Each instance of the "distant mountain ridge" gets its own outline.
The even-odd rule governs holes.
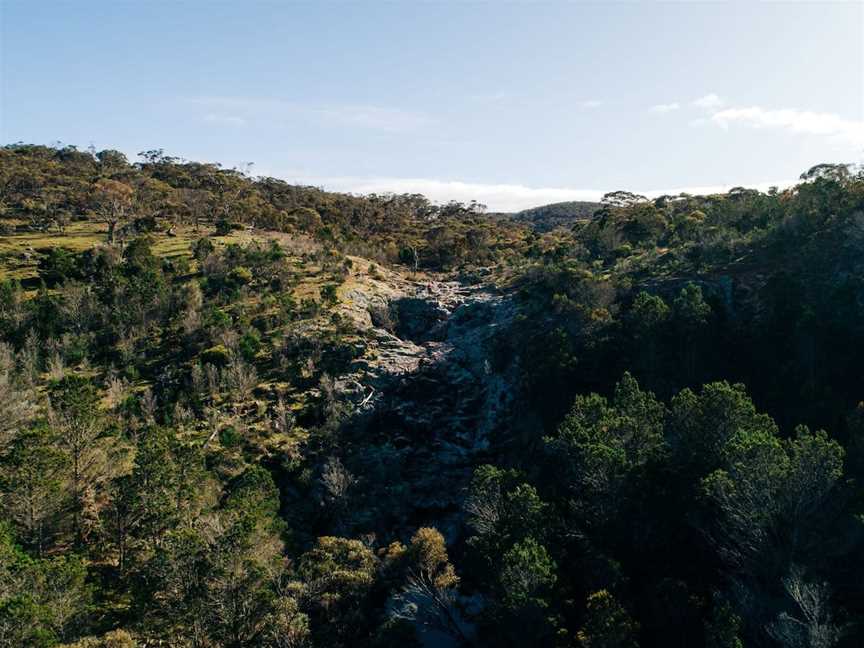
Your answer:
[[[520,222],[527,223],[537,231],[546,232],[559,227],[568,227],[576,221],[590,219],[594,212],[601,207],[601,203],[584,201],[566,201],[547,204],[513,213],[499,215]]]

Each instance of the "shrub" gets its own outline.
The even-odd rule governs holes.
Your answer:
[[[231,316],[223,310],[218,308],[213,308],[209,313],[207,319],[208,325],[214,328],[221,329],[228,329],[231,325]]]
[[[40,260],[38,269],[39,275],[49,286],[56,285],[70,278],[79,278],[80,274],[75,254],[69,250],[62,248],[52,248],[47,256]]]
[[[334,284],[327,284],[322,287],[320,293],[321,299],[325,302],[332,305],[336,303],[338,299],[337,294],[337,286]]]
[[[240,286],[250,284],[253,278],[252,271],[248,268],[243,266],[239,266],[234,268],[230,271],[228,276],[230,283],[236,286]]]
[[[244,334],[239,343],[239,350],[244,359],[250,362],[253,361],[255,356],[261,348],[261,343],[257,331],[251,330]]]
[[[219,431],[219,440],[221,445],[226,448],[233,448],[239,446],[243,439],[241,434],[232,426],[228,426]]]
[[[211,364],[221,367],[227,365],[230,360],[230,353],[224,345],[219,344],[202,351],[201,358],[204,363]]]
[[[313,317],[317,315],[320,310],[320,305],[317,301],[310,297],[306,297],[301,300],[300,309],[304,317]]]
[[[207,238],[200,238],[192,245],[192,255],[196,260],[201,261],[207,258],[210,254],[214,252],[215,247],[211,240]]]
[[[216,231],[215,230],[216,235],[221,236],[226,236],[230,234],[233,228],[233,224],[229,220],[221,218],[216,221],[215,225]]]

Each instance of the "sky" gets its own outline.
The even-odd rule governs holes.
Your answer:
[[[265,2],[253,0],[67,2],[0,0],[0,143],[59,143],[124,151],[133,161],[139,151],[157,148],[186,159],[217,162],[294,182],[350,192],[420,192],[437,201],[478,199],[494,210],[509,211],[561,200],[591,200],[617,188],[652,194],[682,191],[697,193],[737,186],[787,185],[817,162],[864,162],[864,2],[590,2]]]

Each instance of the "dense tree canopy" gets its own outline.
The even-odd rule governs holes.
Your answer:
[[[844,165],[818,165],[790,189],[651,199],[624,191],[609,193],[600,204],[559,205],[533,215],[487,215],[478,203],[435,205],[420,195],[342,195],[147,151],[133,164],[122,153],[16,144],[0,153],[0,646],[130,647],[152,645],[227,647],[402,646],[857,646],[864,631],[864,383],[864,175]],[[478,285],[495,299],[471,300]]]

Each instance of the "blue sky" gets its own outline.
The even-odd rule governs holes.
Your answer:
[[[163,148],[172,155],[235,166],[254,161],[252,172],[345,191],[420,191],[437,200],[478,198],[495,209],[515,209],[557,200],[591,198],[615,188],[649,192],[740,185],[763,186],[791,181],[816,162],[860,162],[864,156],[864,2],[566,3],[553,2],[215,2],[61,2],[0,0],[0,141],[53,142],[118,149],[134,157],[139,150]]]

